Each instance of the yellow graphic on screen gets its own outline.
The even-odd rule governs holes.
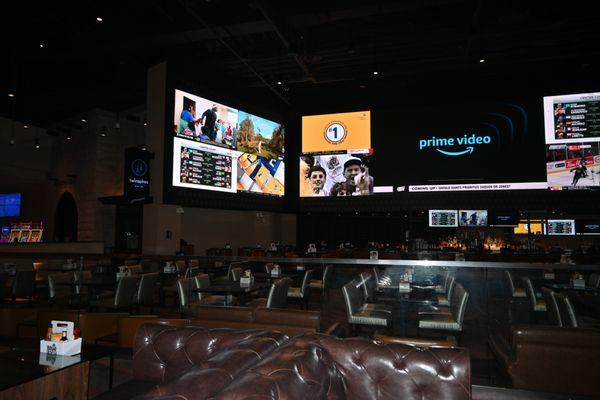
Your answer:
[[[371,147],[370,136],[370,111],[355,112],[306,116],[302,117],[302,153],[354,150],[363,149],[368,149]]]

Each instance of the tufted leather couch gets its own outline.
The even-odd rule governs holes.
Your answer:
[[[288,340],[287,336],[267,331],[195,328],[191,327],[179,328],[150,324],[146,324],[139,329],[134,346],[134,376],[137,382],[153,382],[138,399],[289,399],[466,399],[470,399],[470,364],[468,351],[458,348],[424,348],[401,344],[384,344],[362,338],[340,339],[325,334],[308,334]],[[111,395],[110,399],[117,400],[119,395]]]

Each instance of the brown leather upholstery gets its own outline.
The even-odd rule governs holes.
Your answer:
[[[415,338],[408,338],[396,337],[379,334],[373,335],[373,339],[384,344],[389,344],[396,343],[410,345],[420,347],[457,347],[456,339],[452,337],[447,340],[435,340]]]
[[[79,318],[81,333],[84,342],[93,343],[98,339],[102,337],[117,334],[118,330],[118,321],[120,318],[129,315],[126,313],[91,313],[81,312]],[[49,322],[53,320],[60,320],[77,322],[77,310],[43,310],[38,312],[37,319],[37,329],[38,337],[44,337],[46,333]]]
[[[270,354],[264,361],[249,369],[219,394],[216,398],[231,400],[256,398],[283,399],[440,399],[470,399],[470,365],[469,354],[465,349],[453,348],[422,348],[401,344],[386,345],[361,338],[339,339],[326,335],[314,334],[300,337]]]
[[[514,328],[512,334],[512,343],[507,343],[498,336],[491,337],[490,346],[512,379],[514,388],[542,391],[600,396],[600,381],[597,376],[600,369],[600,330],[594,329],[558,327],[548,326],[520,326]]]
[[[174,327],[182,327],[191,325],[191,321],[188,319],[168,319],[160,318],[155,315],[141,315],[137,316],[127,316],[118,319],[118,346],[124,348],[131,348],[133,347],[135,335],[140,326],[146,323],[151,323]]]
[[[134,369],[134,379],[162,383],[143,398],[174,395],[185,398],[204,399],[217,393],[234,379],[238,374],[256,363],[273,350],[288,340],[287,336],[279,333],[256,330],[211,329],[194,327],[176,328],[154,324],[144,324],[139,329],[135,339],[133,363]]]
[[[193,314],[195,319],[200,320],[214,320],[223,321],[244,322],[249,323],[253,322],[253,312],[252,308],[242,307],[228,307],[205,306],[201,307],[195,307]]]

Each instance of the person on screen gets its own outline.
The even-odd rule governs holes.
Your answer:
[[[209,138],[209,140],[214,141],[216,138],[216,130],[215,126],[217,119],[217,111],[218,109],[216,104],[213,104],[211,108],[206,110],[202,115],[200,122],[202,126],[201,130],[203,134]]]
[[[576,186],[580,178],[583,177],[583,169],[581,165],[577,167],[570,170],[570,172],[574,172],[574,174],[571,186]]]
[[[586,156],[582,156],[580,160],[580,165],[582,169],[582,177],[587,177],[587,169],[586,165],[587,163],[585,157]]]
[[[318,165],[316,165],[311,167],[308,171],[307,176],[312,192],[312,196],[316,197],[320,197],[329,196],[324,187],[326,180],[326,174],[325,169]]]
[[[184,98],[184,107],[180,115],[180,120],[177,133],[181,134],[190,135],[194,136],[195,132],[195,127],[199,120],[194,117],[196,112],[195,107],[195,103],[191,101],[186,102]]]
[[[338,196],[352,196],[356,191],[356,187],[354,184],[347,182],[339,182],[334,184],[332,189],[331,192],[331,196],[337,197]]]
[[[479,217],[478,218],[477,212],[473,212],[470,217],[469,220],[469,225],[473,226],[477,226],[478,225],[478,221]]]
[[[370,176],[367,168],[359,158],[352,158],[344,163],[344,176],[347,182],[354,184],[356,187],[355,195],[369,195],[373,193],[374,183],[374,179]]]

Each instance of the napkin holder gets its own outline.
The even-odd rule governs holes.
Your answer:
[[[52,333],[61,334],[65,329],[67,332],[67,341],[48,341],[44,339],[40,340],[40,353],[62,356],[72,356],[81,353],[82,338],[74,339],[74,323],[67,321],[51,321],[52,328]]]

